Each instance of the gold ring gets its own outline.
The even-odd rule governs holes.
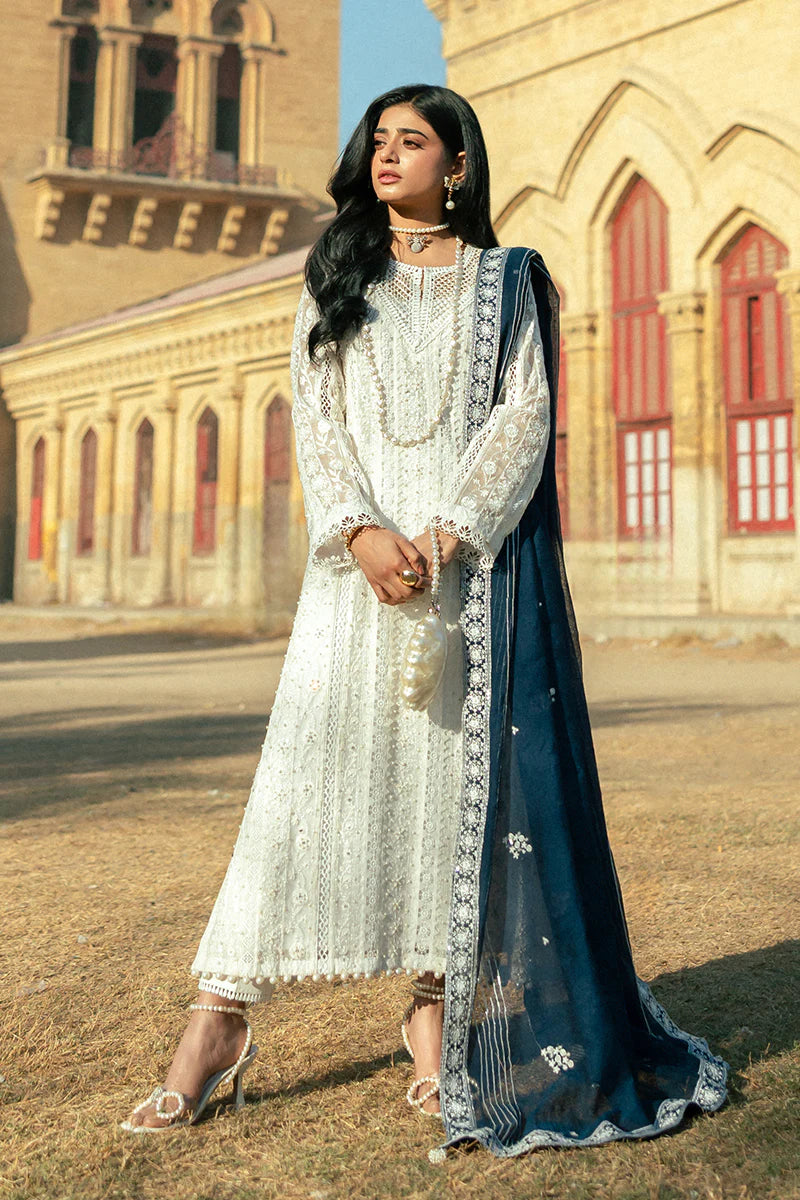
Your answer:
[[[399,577],[402,583],[410,587],[416,587],[420,578],[418,573],[412,569],[408,568],[399,572]]]

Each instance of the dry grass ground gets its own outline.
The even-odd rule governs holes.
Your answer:
[[[235,1118],[223,1104],[199,1128],[139,1141],[118,1130],[117,1123],[159,1078],[180,1033],[192,990],[186,971],[230,854],[281,662],[282,644],[219,632],[60,623],[42,631],[4,615],[0,628],[0,776],[4,802],[0,1104],[0,1194],[3,1200],[120,1200],[318,1200],[478,1196],[580,1200],[790,1200],[800,1196],[800,942],[798,938],[798,720],[800,712],[800,654],[778,647],[620,644],[587,647],[586,670],[612,841],[623,887],[638,969],[681,1026],[703,1034],[733,1065],[731,1102],[716,1115],[695,1117],[673,1136],[582,1151],[539,1151],[521,1160],[497,1161],[484,1152],[458,1151],[441,1167],[427,1162],[438,1130],[404,1104],[411,1068],[401,1048],[398,1023],[407,987],[405,980],[286,986],[254,1017],[262,1054],[248,1077],[248,1106]]]

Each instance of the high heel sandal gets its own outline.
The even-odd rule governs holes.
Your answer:
[[[230,1081],[234,1083],[234,1103],[237,1110],[245,1104],[242,1084],[244,1073],[252,1064],[258,1052],[258,1046],[252,1043],[252,1029],[241,1008],[230,1006],[192,1004],[189,1009],[242,1016],[246,1026],[246,1037],[244,1046],[236,1062],[230,1067],[213,1073],[206,1081],[194,1106],[191,1098],[175,1090],[168,1090],[159,1085],[152,1092],[150,1096],[133,1110],[131,1118],[152,1104],[158,1118],[169,1123],[158,1126],[134,1125],[129,1118],[121,1123],[120,1127],[125,1131],[138,1134],[158,1133],[197,1123],[218,1087]],[[170,1098],[177,1102],[175,1109],[166,1110],[163,1103]]]
[[[432,1112],[424,1108],[425,1104],[439,1094],[440,1086],[440,1075],[436,1073],[413,1080],[406,1094],[407,1103],[425,1115],[441,1119],[441,1112]],[[401,1032],[405,1047],[413,1063],[415,1058],[408,1036],[406,1026],[413,1012],[415,1000],[437,1001],[445,999],[445,988],[422,983],[418,978],[412,981],[412,999],[405,1012],[401,1022]],[[421,1086],[428,1083],[432,1084],[431,1088],[420,1095],[419,1090]]]

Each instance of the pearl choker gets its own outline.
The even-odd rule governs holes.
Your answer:
[[[449,222],[425,227],[409,229],[394,225],[388,225],[391,232],[404,234],[410,250],[414,253],[419,253],[432,243],[432,238],[428,235],[449,228]]]

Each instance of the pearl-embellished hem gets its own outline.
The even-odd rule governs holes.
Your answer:
[[[231,974],[202,973],[196,969],[190,973],[198,979],[198,989],[229,998],[254,1003],[268,1001],[275,985],[279,983],[330,981],[352,981],[393,976],[431,973],[438,977],[445,974],[445,963],[438,959],[435,963],[423,962],[412,965],[391,968],[337,972],[318,972],[298,971],[269,976],[244,977]]]

